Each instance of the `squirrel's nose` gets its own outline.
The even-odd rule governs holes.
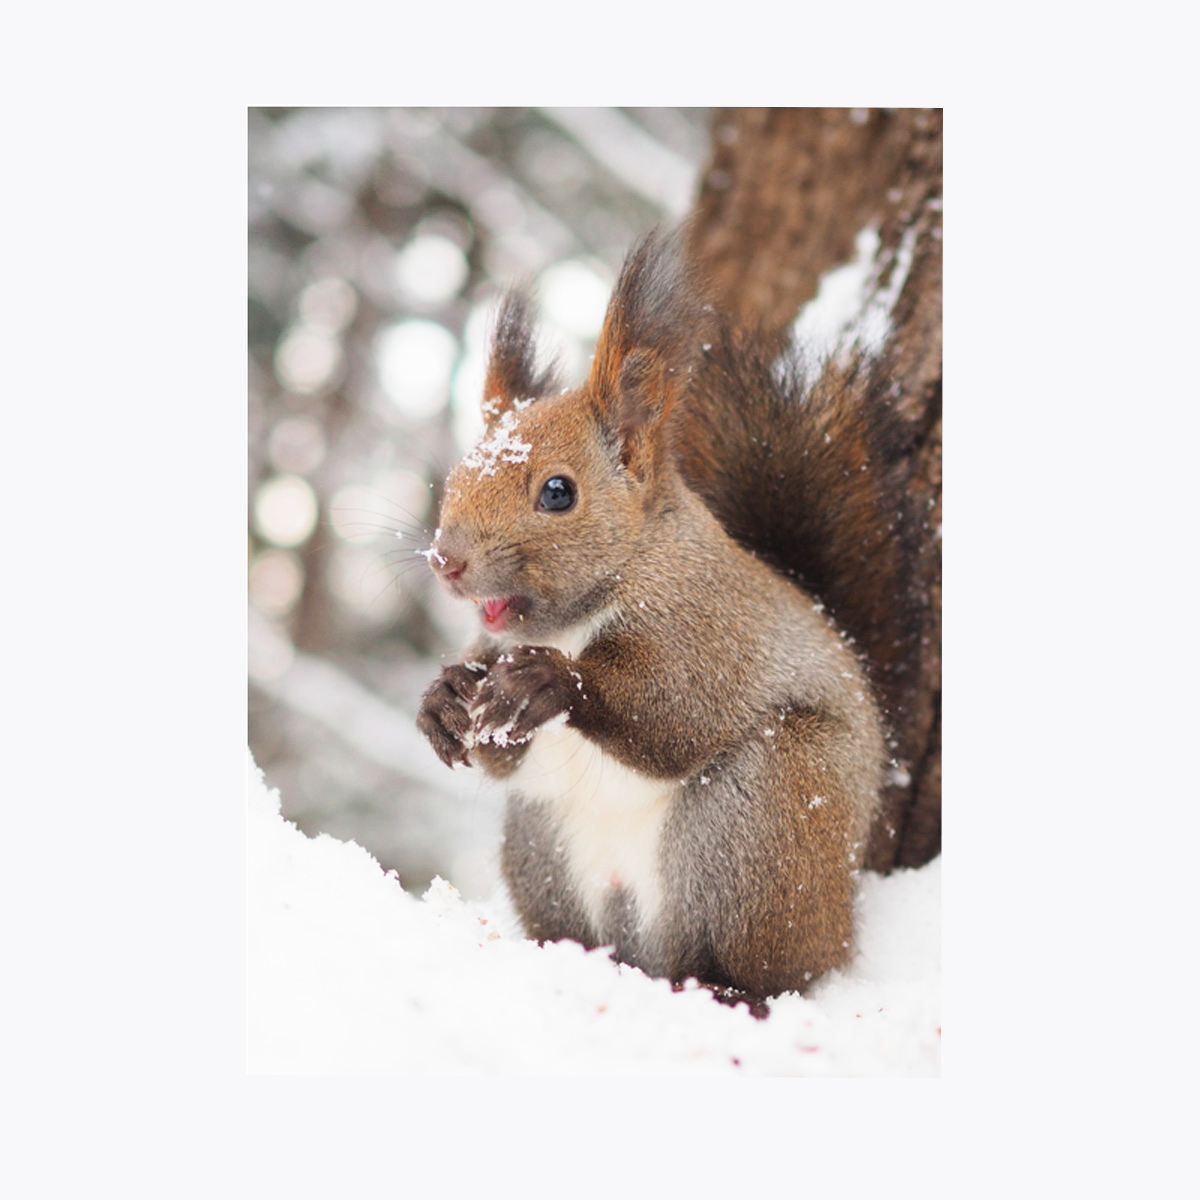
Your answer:
[[[429,560],[436,573],[447,580],[457,580],[463,573],[467,566],[465,559],[456,556],[444,554],[435,549],[430,552]]]

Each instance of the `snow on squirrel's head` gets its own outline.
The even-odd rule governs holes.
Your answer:
[[[686,276],[678,234],[667,239],[652,233],[629,254],[611,298],[588,380],[575,391],[558,388],[554,367],[538,363],[529,294],[519,289],[505,295],[496,321],[484,390],[485,435],[451,472],[446,485],[437,535],[428,555],[432,567],[452,593],[478,602],[485,631],[526,642],[553,635],[601,610],[609,601],[646,524],[675,484],[666,427],[669,413],[682,396],[701,345],[701,314]]]

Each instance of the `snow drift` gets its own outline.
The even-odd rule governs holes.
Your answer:
[[[668,984],[570,942],[539,946],[523,938],[503,896],[488,903],[465,903],[450,884],[437,879],[420,901],[413,897],[360,846],[324,835],[310,839],[281,817],[279,800],[250,758],[248,766],[247,1066],[251,1073],[410,1073],[417,1074],[927,1076],[940,1074],[940,858],[922,868],[882,877],[865,872],[860,896],[858,953],[851,967],[825,977],[804,997],[790,994],[774,999],[766,1021],[719,1003],[698,986],[675,993]]]

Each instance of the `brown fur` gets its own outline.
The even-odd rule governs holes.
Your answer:
[[[511,406],[514,400],[544,396],[557,389],[555,364],[539,362],[532,331],[532,306],[529,294],[524,289],[514,289],[506,294],[501,304],[492,333],[492,349],[485,378],[483,412],[489,428],[501,412]]]
[[[676,981],[690,977],[755,999],[803,987],[851,954],[854,883],[878,801],[885,758],[880,716],[857,656],[821,604],[782,572],[798,568],[790,553],[828,535],[835,546],[809,555],[817,566],[844,554],[857,563],[884,548],[872,503],[844,484],[847,462],[883,467],[885,446],[830,393],[795,404],[743,342],[721,333],[674,242],[652,237],[632,251],[613,295],[588,383],[574,392],[523,403],[539,378],[525,302],[511,300],[502,311],[484,398],[490,442],[451,472],[431,564],[454,594],[504,604],[501,622],[433,684],[422,703],[419,724],[443,760],[472,763],[511,784],[501,869],[530,936],[614,945],[617,957]],[[545,483],[566,477],[576,489],[570,510],[547,511],[539,505]],[[833,588],[841,608],[866,623],[872,608]],[[849,532],[830,513],[847,496]],[[788,472],[812,473],[806,486],[789,485]],[[775,421],[766,447],[761,419]]]
[[[919,666],[919,635],[929,596],[912,585],[920,535],[904,497],[909,465],[907,440],[913,435],[891,409],[888,363],[862,360],[840,368],[807,363],[794,352],[782,361],[762,354],[757,339],[722,328],[716,332],[689,400],[677,416],[677,458],[682,475],[736,540],[792,577],[826,605],[832,617],[862,651],[877,696],[888,718],[900,716]]]

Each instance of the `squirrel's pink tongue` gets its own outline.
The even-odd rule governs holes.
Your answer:
[[[497,618],[508,606],[508,599],[485,600],[484,605],[486,620],[490,623],[494,622]]]

